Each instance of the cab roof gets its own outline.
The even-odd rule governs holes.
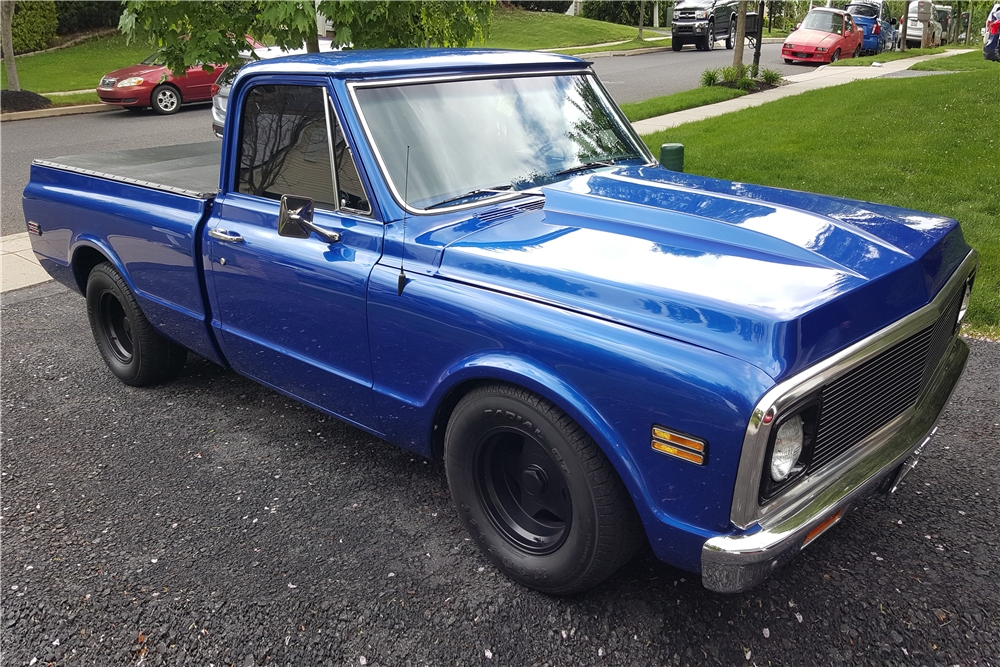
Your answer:
[[[386,49],[382,50],[354,50],[280,57],[252,63],[243,68],[240,76],[272,72],[291,72],[303,74],[362,77],[407,76],[422,74],[465,72],[469,73],[499,71],[553,69],[578,69],[588,66],[588,62],[568,56],[530,51],[478,49]]]

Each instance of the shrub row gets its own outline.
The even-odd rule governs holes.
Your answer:
[[[122,10],[122,5],[118,2],[94,0],[52,1],[20,0],[15,3],[15,10],[11,26],[14,51],[18,54],[46,49],[56,41],[57,36],[95,28],[117,26]]]

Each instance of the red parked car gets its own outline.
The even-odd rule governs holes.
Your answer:
[[[834,62],[842,58],[858,57],[862,51],[863,30],[855,24],[850,14],[838,9],[816,7],[810,10],[796,31],[788,36],[782,48],[782,56],[786,63],[801,62]]]
[[[166,66],[158,63],[158,55],[154,54],[137,65],[124,68],[105,74],[96,90],[101,102],[133,109],[151,106],[154,112],[161,114],[172,114],[179,110],[181,103],[210,101],[212,97],[212,86],[226,65],[211,65],[209,71],[204,71],[201,65],[189,67],[185,77],[175,76]]]

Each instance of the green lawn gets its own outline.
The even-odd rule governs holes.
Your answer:
[[[905,52],[899,51],[890,51],[874,56],[866,56],[858,58],[852,58],[841,60],[832,64],[832,66],[870,66],[872,62],[877,62],[884,63],[897,60],[932,54],[944,53],[948,50],[942,47],[933,49],[921,49],[919,48],[909,49]]]
[[[38,93],[56,92],[96,88],[102,76],[110,71],[139,63],[156,49],[146,44],[126,44],[124,36],[117,34],[94,39],[65,49],[35,55],[16,57],[19,82],[22,89]],[[5,69],[0,69],[0,87],[7,89]]]
[[[507,9],[497,6],[494,11],[489,36],[484,47],[509,49],[530,50],[577,46],[633,39],[637,36],[637,28],[548,12],[534,12],[516,9]]]
[[[909,69],[919,71],[958,71],[991,70],[997,72],[998,64],[994,62],[988,61],[983,58],[981,48],[968,53],[913,64]]]
[[[628,103],[620,105],[627,118],[633,122],[683,110],[724,101],[745,95],[746,92],[725,87],[716,86],[693,89],[636,103]]]
[[[67,95],[54,95],[49,97],[54,106],[70,106],[88,104],[94,104],[100,102],[98,94],[94,92],[92,93],[79,93]]]
[[[663,48],[670,47],[671,43],[671,38],[651,40],[645,39],[641,41],[636,38],[622,43],[609,46],[596,46],[568,49],[562,49],[557,52],[566,55],[573,55],[611,51],[622,51],[647,48]]]
[[[967,241],[980,252],[981,265],[967,321],[972,330],[995,338],[1000,337],[1000,225],[996,224],[1000,203],[1000,180],[996,176],[1000,106],[1000,64],[991,62],[991,69],[933,77],[861,81],[781,99],[761,106],[690,124],[643,137],[656,155],[664,142],[684,143],[687,172],[737,181],[781,187],[889,204],[949,216],[960,221]]]

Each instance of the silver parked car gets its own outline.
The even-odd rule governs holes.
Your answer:
[[[923,40],[924,24],[917,19],[917,3],[915,2],[910,5],[909,12],[907,18],[906,37],[907,47],[920,47]],[[932,12],[929,24],[930,30],[929,45],[932,49],[942,45],[943,35],[943,29],[941,24],[937,19],[937,12]],[[900,41],[902,38],[902,22],[902,18],[898,34]]]

